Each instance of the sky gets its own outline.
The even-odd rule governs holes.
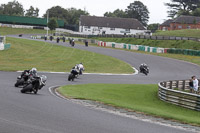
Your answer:
[[[60,6],[64,8],[69,8],[73,7],[75,8],[84,10],[84,9],[89,12],[90,15],[101,16],[103,16],[105,12],[112,12],[117,9],[120,9],[125,10],[130,4],[134,2],[134,0],[17,0],[18,2],[22,4],[24,9],[27,10],[31,6],[39,8],[39,15],[41,18],[46,11],[46,10],[54,6]],[[171,1],[169,0],[138,0],[141,1],[147,7],[150,13],[149,16],[150,18],[148,24],[157,23],[162,23],[167,19],[167,7],[163,4]],[[13,1],[11,0],[0,0],[0,4],[6,4],[10,1]]]

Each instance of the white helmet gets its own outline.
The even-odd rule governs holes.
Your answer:
[[[36,68],[32,68],[30,71],[35,74],[37,73],[37,69]]]

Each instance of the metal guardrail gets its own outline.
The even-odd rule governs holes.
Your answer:
[[[190,90],[189,87],[189,80],[178,80],[176,81],[170,81],[162,82],[158,84],[159,88],[158,95],[160,99],[166,102],[167,102],[180,106],[194,110],[199,111],[200,111],[200,95],[188,92],[184,92]]]

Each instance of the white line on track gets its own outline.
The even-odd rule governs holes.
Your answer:
[[[119,74],[105,73],[84,73],[84,75],[120,75],[124,76],[133,75],[137,75],[138,74],[138,70],[136,68],[132,67],[135,72],[131,74]],[[59,74],[69,74],[69,72],[48,72],[42,71],[38,71],[38,73],[46,73]],[[22,71],[16,71],[19,72],[24,72]]]

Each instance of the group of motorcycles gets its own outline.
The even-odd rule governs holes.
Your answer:
[[[37,69],[35,68],[30,69],[32,70],[24,70],[21,75],[17,77],[17,82],[15,83],[15,87],[21,87],[21,93],[32,92],[35,94],[37,94],[38,90],[39,90],[46,85],[46,83],[47,77],[44,75],[40,75],[42,76],[37,75]],[[68,76],[68,81],[75,81],[73,80],[79,76],[77,75],[82,75],[83,71],[84,71],[84,67],[82,63],[78,64],[76,64],[71,70],[70,74]],[[141,64],[139,68],[140,72],[141,73],[145,73],[143,74],[148,75],[149,71],[149,67],[145,64],[143,64],[145,63]]]
[[[84,71],[84,67],[82,63],[78,64],[77,64],[72,68],[70,73],[68,77],[68,81],[75,81],[73,80],[79,76],[77,75],[82,75],[83,71]]]
[[[35,94],[37,94],[38,90],[40,90],[44,85],[45,87],[46,83],[47,77],[44,75],[41,76],[37,75],[37,69],[35,68],[30,69],[32,70],[24,70],[21,75],[17,77],[17,82],[15,83],[15,87],[21,87],[22,89],[21,88],[21,93],[32,92]]]

